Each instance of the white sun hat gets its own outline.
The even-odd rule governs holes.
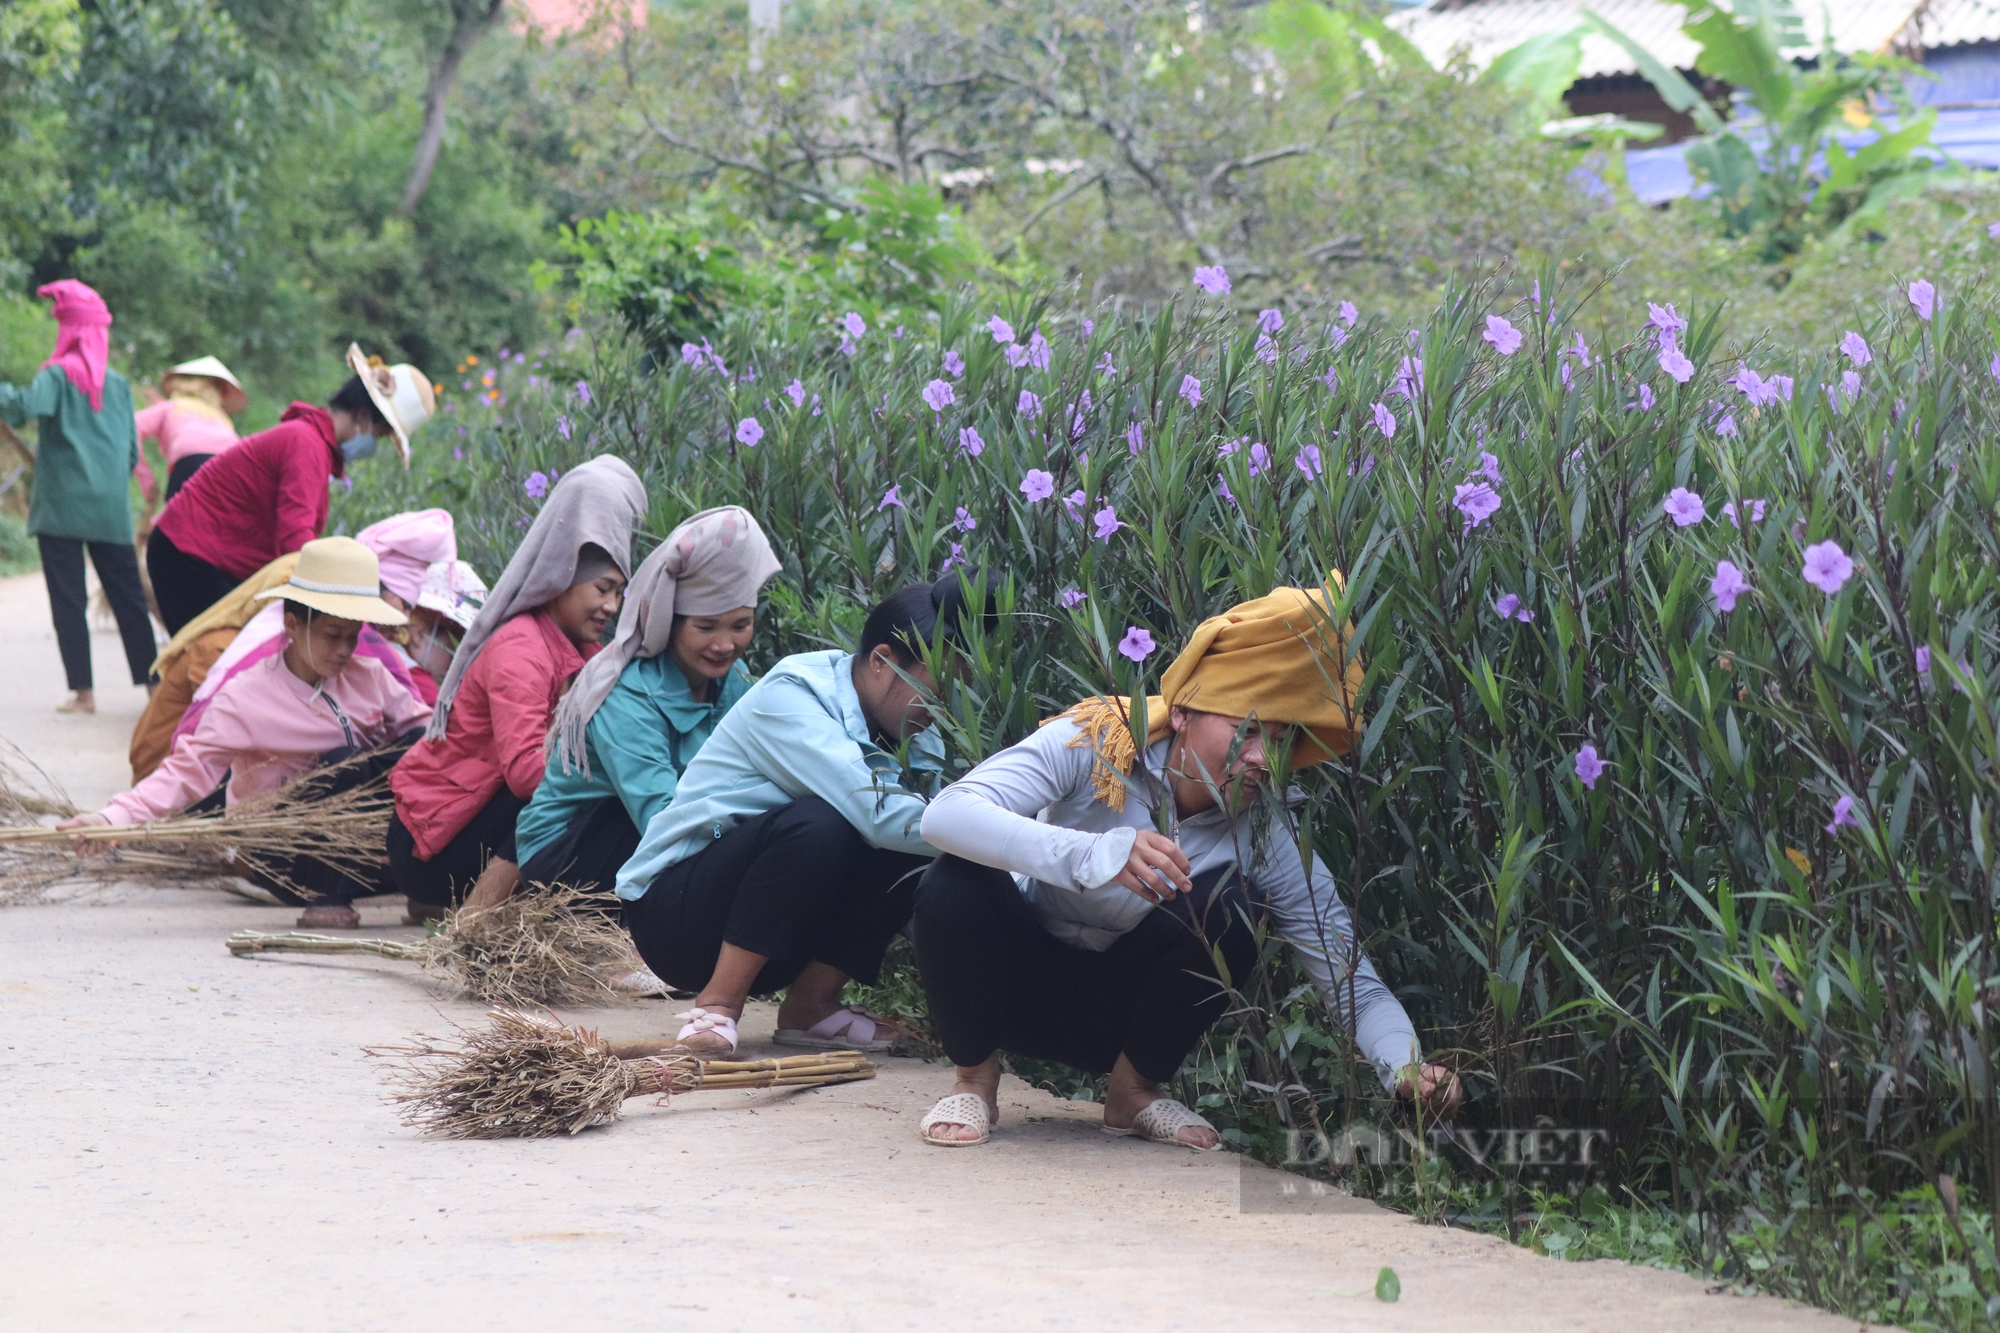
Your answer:
[[[247,405],[247,394],[237,379],[221,360],[211,355],[202,357],[172,367],[168,374],[208,378],[216,381],[222,386],[223,410],[232,416],[242,411]]]
[[[433,562],[427,570],[415,605],[438,612],[464,629],[469,629],[484,603],[489,590],[472,565],[462,560]]]
[[[431,382],[415,367],[406,363],[388,366],[365,357],[357,344],[350,344],[346,359],[349,367],[361,380],[377,410],[390,425],[404,466],[408,468],[411,457],[410,437],[428,421],[435,412],[435,393]]]
[[[305,543],[289,581],[256,594],[255,600],[285,598],[335,617],[380,625],[397,626],[407,624],[407,616],[380,598],[379,564],[375,553],[350,537],[326,537]]]

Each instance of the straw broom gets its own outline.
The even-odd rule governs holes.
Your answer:
[[[630,998],[612,985],[612,978],[637,966],[628,939],[615,920],[591,909],[601,896],[560,885],[519,891],[490,909],[460,908],[448,914],[434,933],[421,940],[357,939],[294,931],[274,935],[245,930],[228,937],[227,948],[238,957],[270,952],[325,954],[367,954],[417,963],[425,972],[447,980],[468,996],[511,1009],[535,1006],[601,1005]]]
[[[368,1055],[402,1061],[387,1076],[396,1090],[386,1099],[400,1106],[402,1123],[429,1133],[455,1138],[553,1137],[615,1122],[626,1099],[654,1093],[666,1098],[692,1091],[817,1086],[875,1078],[875,1066],[859,1052],[833,1051],[758,1061],[704,1061],[680,1046],[647,1058],[623,1059],[595,1032],[509,1008],[490,1012],[491,1025],[453,1045],[419,1035],[411,1045],[367,1048]]]

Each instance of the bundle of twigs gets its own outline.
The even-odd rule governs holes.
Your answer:
[[[447,980],[469,996],[509,1008],[603,1004],[628,998],[611,983],[638,965],[625,934],[614,919],[592,909],[597,896],[562,885],[523,889],[491,909],[460,908],[446,915],[435,932],[422,940],[355,939],[300,932],[273,934],[243,931],[228,938],[229,952],[241,956],[270,952],[366,954],[416,962],[426,972]]]
[[[334,794],[323,794],[310,776],[277,792],[240,803],[225,814],[175,817],[133,826],[62,829],[38,825],[0,828],[0,873],[13,897],[23,888],[81,879],[198,879],[234,875],[274,882],[303,893],[285,872],[294,857],[309,856],[340,868],[359,883],[370,884],[370,871],[382,861],[393,800],[384,778]],[[35,795],[6,781],[11,774],[0,773],[7,792],[0,807],[25,812]]]
[[[658,1094],[664,1098],[691,1091],[816,1086],[874,1078],[875,1066],[859,1052],[834,1051],[756,1061],[703,1061],[679,1046],[645,1058],[625,1059],[595,1032],[509,1008],[491,1012],[492,1025],[454,1045],[419,1035],[411,1045],[368,1049],[369,1055],[400,1060],[390,1077],[405,1125],[454,1138],[552,1137],[616,1121],[629,1097]]]

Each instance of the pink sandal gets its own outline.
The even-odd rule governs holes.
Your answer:
[[[704,1058],[724,1058],[736,1054],[739,1043],[736,1017],[697,1006],[676,1016],[687,1021],[677,1034],[676,1042]]]
[[[844,1006],[810,1029],[781,1028],[775,1031],[773,1043],[786,1046],[858,1051],[865,1053],[885,1053],[903,1035],[880,1015],[860,1007]]]

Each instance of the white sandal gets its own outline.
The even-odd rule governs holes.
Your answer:
[[[986,1143],[990,1139],[994,1120],[984,1099],[974,1093],[955,1093],[941,1098],[924,1116],[919,1127],[920,1136],[928,1145],[952,1148],[975,1146]],[[969,1140],[942,1139],[933,1136],[929,1130],[939,1124],[962,1125],[976,1130],[978,1136]]]
[[[773,1035],[773,1044],[796,1047],[858,1051],[864,1053],[887,1053],[902,1034],[882,1016],[859,1006],[844,1006],[810,1029],[779,1028]]]
[[[1208,1148],[1199,1148],[1180,1139],[1180,1131],[1186,1128],[1197,1127],[1214,1131],[1214,1126],[1180,1102],[1170,1098],[1160,1098],[1148,1104],[1136,1117],[1131,1128],[1116,1128],[1107,1124],[1102,1127],[1104,1133],[1115,1136],[1140,1137],[1149,1141],[1205,1152],[1220,1150],[1220,1140]]]
[[[704,1058],[732,1057],[737,1051],[739,1042],[736,1017],[697,1006],[676,1016],[687,1021],[677,1034],[676,1042]]]

